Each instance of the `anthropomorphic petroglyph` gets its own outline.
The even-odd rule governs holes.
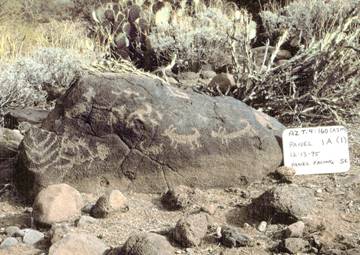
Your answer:
[[[169,138],[171,142],[171,146],[173,146],[175,150],[176,149],[177,149],[178,144],[190,145],[191,149],[193,150],[202,146],[199,142],[200,137],[201,137],[200,133],[196,128],[192,128],[193,133],[191,134],[179,134],[175,131],[178,129],[173,126],[175,125],[170,125],[168,129],[167,128],[161,136],[165,136]]]
[[[78,103],[80,104],[76,104],[71,108],[66,110],[65,115],[67,118],[71,118],[79,116],[87,111],[88,105],[89,104],[83,103]]]
[[[91,101],[94,97],[96,94],[93,88],[92,87],[88,87],[87,90],[87,92],[83,94],[83,96],[86,100],[87,102],[91,102]]]
[[[142,107],[136,110],[130,114],[129,115],[126,120],[128,128],[129,127],[133,127],[134,125],[135,120],[139,120],[143,122],[144,123],[149,123],[154,127],[159,125],[159,124],[158,120],[162,120],[162,115],[158,112],[154,110],[153,109],[151,105],[145,103]],[[151,116],[153,115],[157,116],[154,118]]]
[[[109,118],[107,124],[112,128],[111,130],[113,131],[113,125],[118,123],[119,121],[124,119],[126,114],[126,106],[124,105],[119,106],[121,107],[113,107],[111,110]]]
[[[247,134],[247,135],[253,133],[254,135],[255,131],[254,132],[253,128],[248,122],[244,122],[246,123],[246,126],[242,129],[237,131],[231,132],[227,132],[225,127],[219,127],[218,131],[213,131],[211,132],[211,136],[215,138],[220,138],[222,143],[228,146],[230,141],[241,137]]]

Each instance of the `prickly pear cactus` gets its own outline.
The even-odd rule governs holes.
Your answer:
[[[99,35],[101,41],[109,46],[109,51],[113,57],[125,59],[132,61],[136,66],[147,69],[152,69],[155,63],[151,63],[152,53],[152,49],[147,36],[149,34],[150,26],[150,22],[149,7],[144,4],[142,5],[136,4],[129,1],[125,3],[108,3],[97,8],[92,13],[92,17],[95,24],[96,33]]]

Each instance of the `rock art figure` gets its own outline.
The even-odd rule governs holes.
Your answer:
[[[247,121],[246,124],[245,128],[242,129],[237,131],[231,132],[227,132],[226,128],[222,127],[219,127],[218,131],[213,131],[211,132],[211,136],[215,138],[220,138],[223,145],[224,143],[227,147],[229,144],[229,142],[235,139],[242,137],[247,134],[255,134],[252,127],[251,126]]]
[[[144,104],[143,106],[132,113],[127,117],[127,125],[128,127],[132,127],[134,126],[134,122],[135,120],[139,120],[143,122],[147,122],[148,121],[154,127],[159,125],[159,124],[158,120],[155,119],[150,116],[154,113],[155,114],[157,118],[161,120],[161,114],[160,114],[155,111],[153,111],[153,108],[148,104]]]
[[[171,147],[172,145],[174,149],[177,149],[178,144],[190,145],[190,148],[193,150],[197,148],[201,148],[201,144],[199,143],[200,133],[196,128],[192,128],[193,132],[193,134],[185,135],[187,134],[180,134],[176,132],[177,129],[173,124],[169,126],[169,128],[164,131],[163,136],[164,136],[168,137],[171,141]]]

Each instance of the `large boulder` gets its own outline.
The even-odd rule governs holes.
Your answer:
[[[87,74],[75,84],[59,99],[55,108],[43,123],[42,128],[30,127],[21,145],[17,173],[17,181],[19,188],[32,198],[43,187],[50,184],[63,182],[68,183],[80,190],[93,192],[107,188],[132,189],[139,192],[161,192],[172,186],[182,184],[201,188],[224,187],[242,185],[264,176],[277,168],[283,159],[279,140],[284,127],[274,119],[249,107],[243,103],[230,97],[211,97],[194,92],[186,92],[167,85],[156,79],[134,74]]]
[[[18,148],[24,136],[17,130],[12,130],[5,128],[0,128],[0,185],[5,183],[9,183],[13,177],[15,170],[15,165],[18,153]]]
[[[47,116],[49,112],[48,110],[33,108],[18,108],[14,109],[10,109],[5,115],[4,118],[4,125],[6,128],[13,129],[19,129],[19,124],[23,122],[27,122],[33,125],[40,126],[42,122]]]
[[[1,128],[0,126],[0,161],[15,157],[18,153],[18,148],[23,138],[23,135],[17,130],[12,130],[5,128]]]
[[[165,255],[170,255],[175,254],[174,249],[169,242],[166,237],[155,233],[138,233],[130,236],[123,246],[120,251],[117,255],[156,255],[160,254]]]
[[[43,224],[50,225],[57,223],[69,221],[73,221],[81,216],[81,208],[83,207],[83,203],[81,195],[77,190],[66,184],[53,184],[55,185],[50,185],[39,192],[35,199],[33,206],[33,211],[34,219],[38,222]]]
[[[62,239],[52,245],[49,250],[49,255],[104,255],[108,249],[107,245],[99,239],[94,236],[88,234],[78,233],[72,233],[67,235]]]

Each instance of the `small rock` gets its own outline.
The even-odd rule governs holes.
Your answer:
[[[4,126],[10,129],[18,129],[19,124],[23,122],[27,122],[33,125],[38,125],[39,127],[42,122],[47,116],[49,112],[49,110],[40,109],[34,108],[28,108],[18,107],[20,108],[10,109],[8,113],[4,115]]]
[[[185,250],[186,254],[190,254],[188,255],[194,254],[194,253],[193,249],[189,248],[186,248]]]
[[[200,76],[203,80],[204,79],[208,80],[214,78],[216,76],[216,72],[215,72],[211,70],[203,70],[204,71],[201,71]]]
[[[257,231],[264,232],[265,232],[267,227],[267,222],[263,221],[261,222],[260,223],[257,228],[259,230]]]
[[[246,229],[251,229],[252,228],[250,224],[245,222],[243,225],[243,228]]]
[[[46,255],[44,252],[39,249],[38,249],[31,245],[25,244],[20,242],[16,245],[7,247],[0,248],[0,255]]]
[[[284,223],[286,224],[293,223],[304,218],[314,212],[314,210],[316,203],[315,197],[313,191],[309,188],[301,187],[294,185],[280,185],[269,190],[265,192],[261,195],[253,200],[251,204],[248,207],[249,212],[255,216],[261,219],[268,218],[272,218],[274,223]]]
[[[118,190],[112,190],[99,198],[94,206],[91,208],[90,215],[95,218],[105,218],[111,213],[121,211],[119,212],[124,212],[129,210],[129,209],[126,197]]]
[[[16,156],[18,152],[18,148],[23,138],[23,135],[17,130],[13,130],[5,128],[0,128],[0,151],[1,159],[10,158]]]
[[[174,188],[170,189],[165,193],[163,194],[161,198],[161,202],[164,207],[169,210],[178,210],[187,208],[195,204],[200,197],[202,195],[200,190],[190,188],[190,187],[179,185]]]
[[[202,211],[208,213],[210,215],[214,215],[216,211],[217,207],[215,204],[205,204],[207,205],[203,205],[201,208]]]
[[[36,230],[30,229],[24,229],[25,235],[24,233],[23,240],[24,243],[33,245],[43,240],[44,240],[44,234],[41,232]]]
[[[98,220],[94,218],[89,216],[84,215],[82,216],[81,216],[79,220],[76,222],[76,226],[79,227],[83,227],[87,225],[95,223]]]
[[[24,229],[20,229],[13,235],[16,237],[24,237],[25,233]]]
[[[90,214],[92,207],[96,204],[88,203],[90,204],[86,204],[81,210],[83,213]]]
[[[319,196],[322,192],[322,189],[318,189],[315,191],[315,195]]]
[[[199,79],[199,74],[194,72],[182,72],[178,74],[177,77],[180,80],[189,80],[189,81],[191,80],[195,81]]]
[[[245,235],[240,232],[239,229],[232,227],[223,227],[221,231],[221,243],[225,246],[231,248],[236,247],[240,247],[249,246],[251,243],[251,239]]]
[[[309,245],[308,241],[304,240],[300,238],[288,238],[284,240],[284,247],[286,251],[292,254],[296,254],[300,252],[305,252],[309,250]]]
[[[287,183],[291,183],[293,180],[296,173],[296,170],[290,167],[284,166],[282,166],[278,168],[277,169],[275,172],[278,176],[280,180]]]
[[[176,225],[174,232],[174,239],[184,247],[191,247],[198,246],[201,242],[201,241],[205,236],[207,232],[208,223],[206,215],[202,213],[190,215],[184,218],[179,220]]]
[[[26,207],[24,211],[24,213],[29,213],[29,214],[33,213],[33,208],[31,207]]]
[[[304,222],[300,221],[297,222],[292,224],[288,226],[285,230],[285,236],[288,237],[302,237],[303,235],[304,230],[305,226]]]
[[[223,94],[227,94],[225,93],[231,90],[231,88],[232,88],[236,86],[236,83],[234,78],[231,74],[227,73],[220,73],[222,74],[217,74],[211,81],[208,86],[211,89],[215,91],[219,91]]]
[[[4,239],[0,245],[0,249],[1,249],[17,245],[18,244],[18,240],[16,238],[12,237],[8,237]]]
[[[70,226],[66,224],[53,224],[50,230],[51,243],[53,244],[60,240],[67,234],[70,232]]]
[[[14,236],[16,232],[17,233],[19,230],[20,232],[20,228],[16,226],[10,226],[6,228],[5,231],[6,235],[10,237]]]
[[[95,237],[91,235],[87,234],[78,234],[72,233],[67,235],[62,239],[51,246],[49,250],[49,255],[75,255],[73,254],[80,255],[103,255],[107,249],[107,247],[102,241]]]
[[[119,254],[128,255],[171,255],[175,253],[174,249],[165,237],[158,234],[152,233],[140,233],[131,236],[126,242],[122,248]]]
[[[360,253],[360,248],[353,248],[355,249],[351,249],[347,250],[347,255],[359,255]]]
[[[292,56],[291,52],[287,50],[279,50],[277,53],[276,58],[279,59],[283,60],[286,59],[290,59]]]
[[[80,194],[77,190],[66,184],[54,184],[56,185],[51,185],[44,189],[40,191],[35,200],[33,207],[33,211],[34,219],[38,222],[50,225],[56,223],[75,220],[77,218],[81,215],[81,209],[83,206],[82,198]]]

